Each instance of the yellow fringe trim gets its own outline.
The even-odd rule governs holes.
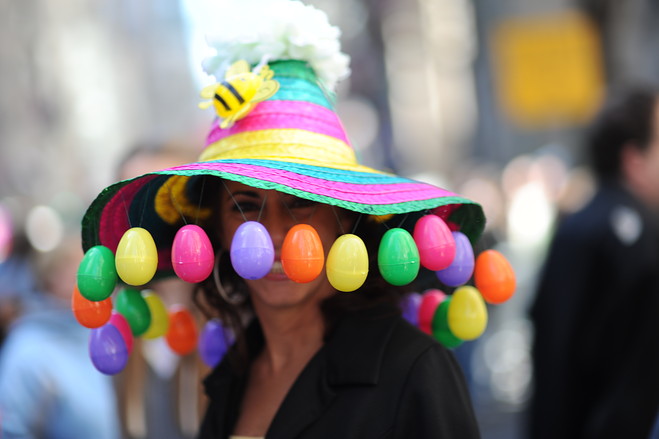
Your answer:
[[[174,175],[169,178],[159,189],[155,197],[155,210],[162,219],[170,225],[174,225],[180,222],[184,217],[197,220],[204,220],[210,217],[212,210],[209,208],[198,208],[197,204],[192,204],[187,197],[185,193],[185,186],[189,178],[188,176],[184,176]]]

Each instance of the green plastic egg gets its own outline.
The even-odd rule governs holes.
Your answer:
[[[85,254],[80,263],[77,273],[77,285],[81,295],[87,300],[96,301],[101,301],[107,299],[113,291],[117,282],[117,273],[115,267],[114,255],[110,249],[100,244],[89,249]]]
[[[115,301],[115,307],[118,312],[123,315],[128,322],[134,336],[138,336],[144,333],[149,327],[151,323],[151,316],[148,304],[139,291],[135,289],[126,288],[119,291]]]
[[[432,321],[432,334],[434,338],[447,348],[454,348],[462,344],[464,341],[457,337],[452,333],[448,324],[448,313],[451,302],[451,297],[447,297],[437,308]]]
[[[394,228],[387,231],[382,238],[378,252],[378,264],[380,272],[384,279],[389,283],[393,285],[400,286],[408,284],[414,280],[418,274],[420,266],[420,261],[419,252],[412,236],[405,230],[401,228]]]

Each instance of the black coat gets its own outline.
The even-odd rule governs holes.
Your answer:
[[[532,312],[535,334],[534,352],[535,392],[531,406],[531,435],[532,439],[555,438],[647,438],[659,406],[659,236],[656,229],[658,219],[652,215],[622,187],[614,184],[603,185],[594,198],[580,211],[564,219],[559,226],[550,249]]]
[[[353,314],[339,322],[323,347],[310,361],[293,385],[275,416],[266,436],[267,439],[311,438],[315,439],[422,438],[479,438],[479,432],[461,369],[450,352],[431,338],[409,324],[393,311],[380,308]],[[200,438],[228,438],[236,422],[245,382],[245,373],[232,369],[230,362],[225,359],[205,380],[206,392],[211,401],[201,428]],[[252,343],[259,338],[252,334]]]

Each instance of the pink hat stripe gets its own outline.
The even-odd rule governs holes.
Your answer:
[[[451,197],[456,195],[446,190],[410,180],[409,183],[379,184],[374,185],[366,184],[356,184],[326,180],[303,175],[288,171],[253,165],[248,165],[236,163],[217,163],[219,167],[218,171],[263,180],[293,188],[298,190],[332,198],[339,198],[346,201],[364,204],[375,204],[380,205],[393,204],[444,197]],[[212,169],[213,162],[205,162],[206,169]],[[180,171],[186,170],[186,166],[181,166],[176,169]],[[337,192],[342,194],[337,197]]]
[[[206,142],[207,146],[222,139],[242,132],[272,129],[301,129],[337,138],[349,145],[344,129],[337,115],[332,111],[319,105],[302,101],[273,101],[260,102],[246,117],[237,121],[232,127],[225,129],[219,129],[218,120],[214,121]]]

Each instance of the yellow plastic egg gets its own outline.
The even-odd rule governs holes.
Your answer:
[[[368,274],[369,265],[367,249],[363,241],[357,236],[353,234],[346,234],[339,237],[332,246],[329,252],[326,263],[326,271],[328,279],[332,286],[339,291],[348,292],[358,289],[365,281]]]
[[[472,340],[478,338],[484,331],[486,327],[488,318],[487,310],[483,299],[479,291],[475,288],[471,286],[462,286],[453,293],[448,311],[448,325],[452,333],[457,337],[463,340]]]
[[[163,336],[167,333],[169,326],[169,313],[160,296],[150,290],[144,290],[141,294],[146,302],[151,314],[151,321],[149,326],[146,331],[141,335],[145,338],[151,339]]]
[[[135,227],[126,231],[122,237],[118,245],[115,256],[115,263],[118,275],[125,283],[135,286],[144,285],[152,279],[156,271],[158,262],[157,251],[155,243],[152,236],[146,229]]]

